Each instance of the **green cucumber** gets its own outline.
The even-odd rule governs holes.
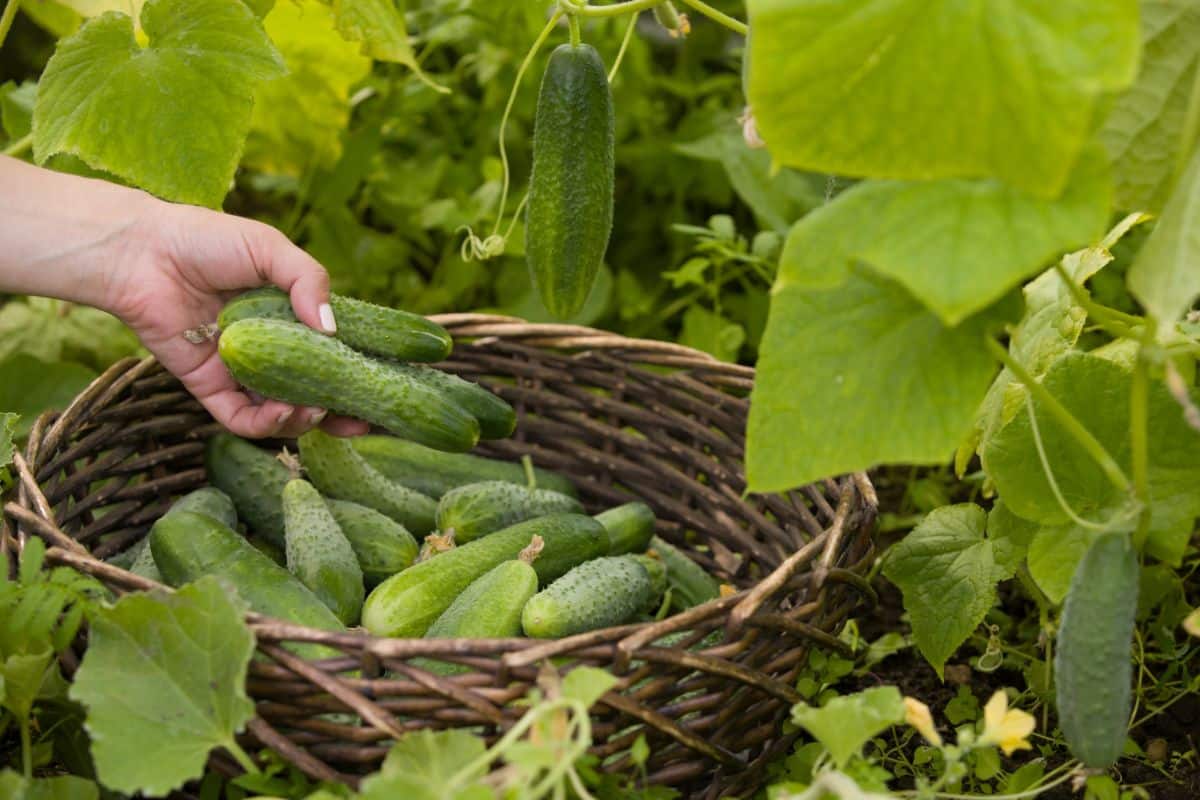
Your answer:
[[[413,372],[416,376],[440,389],[449,400],[474,417],[479,421],[481,438],[486,440],[506,438],[515,430],[517,422],[515,411],[507,402],[482,386],[446,372],[434,368],[418,366],[394,365],[396,369]]]
[[[416,637],[423,635],[431,625],[472,582],[502,562],[516,558],[530,543],[534,535],[541,536],[544,542],[543,549],[533,565],[541,583],[551,582],[578,564],[606,553],[609,545],[606,530],[591,518],[583,515],[557,514],[526,521],[416,564],[380,584],[369,594],[363,607],[362,624],[373,634],[381,636]]]
[[[562,44],[552,52],[541,85],[535,115],[526,225],[526,255],[532,279],[548,311],[562,319],[580,312],[590,294],[606,250],[612,227],[614,198],[614,112],[607,72],[596,50],[588,44]]]
[[[521,616],[526,602],[537,593],[539,577],[529,561],[536,557],[523,554],[520,558],[503,562],[472,582],[435,621],[425,634],[425,638],[510,638],[522,635]],[[450,675],[468,671],[467,667],[442,661],[421,659],[421,665],[437,674]]]
[[[232,500],[225,493],[214,487],[205,487],[194,491],[177,500],[168,510],[166,514],[188,511],[203,514],[217,520],[232,529],[236,529],[238,520]],[[129,569],[133,573],[145,578],[162,583],[163,579],[154,561],[149,546],[149,538],[145,537],[138,545],[136,555]]]
[[[302,464],[311,482],[326,496],[358,503],[384,513],[416,535],[424,535],[435,528],[436,501],[422,494],[392,481],[376,470],[359,455],[348,439],[332,436],[315,428],[301,436],[298,442]]]
[[[287,569],[324,602],[344,624],[351,625],[357,620],[364,598],[363,574],[354,551],[322,497],[309,482],[296,478],[285,486],[282,496],[285,521]]]
[[[1123,752],[1131,710],[1132,648],[1139,583],[1138,557],[1127,533],[1103,534],[1092,543],[1073,575],[1064,604],[1054,661],[1057,706],[1060,726],[1073,754],[1087,767],[1099,769],[1111,766]]]
[[[366,585],[372,587],[411,565],[418,551],[418,544],[413,536],[404,526],[387,516],[371,508],[349,501],[327,498],[328,507],[353,549],[363,574]]]
[[[436,362],[445,359],[452,350],[452,338],[445,328],[419,315],[333,294],[329,298],[337,327],[335,337],[355,350],[401,361]],[[225,329],[241,319],[264,318],[297,322],[288,294],[275,287],[264,287],[245,292],[227,303],[218,317],[218,328]]]
[[[283,488],[291,477],[290,472],[275,455],[229,433],[218,433],[209,439],[205,452],[205,465],[209,482],[230,497],[236,509],[238,517],[256,534],[279,546],[284,545],[285,537],[281,495]]]
[[[283,548],[272,541],[263,537],[255,535],[247,538],[251,545],[267,556],[276,563],[282,566],[286,566],[286,554]]]
[[[325,630],[342,631],[344,627],[334,614],[298,579],[251,545],[244,537],[212,518],[191,511],[165,515],[155,523],[149,538],[153,557],[167,583],[177,587],[209,574],[225,579],[253,611],[285,621]],[[328,648],[311,645],[296,645],[292,649],[306,657],[327,657],[338,654]]]
[[[220,333],[219,354],[235,379],[244,386],[264,396],[300,405],[315,406],[377,424],[396,434],[440,450],[467,451],[477,443],[481,431],[478,420],[446,396],[445,389],[411,369],[402,370],[393,365],[364,356],[343,343],[299,323],[249,317],[234,323]]]
[[[658,556],[666,567],[668,583],[671,590],[671,604],[674,609],[680,611],[696,606],[720,596],[720,583],[679,549],[657,536],[650,539],[650,550]]]
[[[487,480],[499,480],[523,486],[527,485],[527,479],[523,466],[517,463],[492,459],[470,454],[446,453],[395,437],[380,435],[366,435],[353,438],[353,446],[374,467],[392,480],[421,492],[432,498],[439,498],[452,488]],[[538,488],[548,489],[572,496],[577,496],[577,490],[570,480],[561,475],[548,470],[535,468],[534,473]]]
[[[527,635],[537,638],[559,638],[628,622],[651,607],[660,596],[661,586],[637,557],[629,555],[600,557],[583,563],[568,572],[530,599],[523,610],[522,627]]]
[[[649,506],[641,502],[631,502],[609,509],[594,516],[608,531],[612,547],[609,555],[618,555],[645,552],[654,533],[655,515]]]
[[[442,496],[437,505],[436,519],[438,531],[447,532],[453,530],[457,544],[463,544],[525,520],[554,513],[584,513],[583,507],[575,498],[550,490],[529,488],[502,481],[487,481],[455,488]]]

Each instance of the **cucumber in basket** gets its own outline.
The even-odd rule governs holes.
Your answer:
[[[169,509],[166,514],[188,511],[206,515],[224,524],[231,529],[236,529],[238,522],[236,513],[232,500],[220,490],[212,487],[205,487],[194,491],[178,499]],[[163,578],[156,565],[149,547],[148,535],[137,545],[135,558],[128,569],[133,573],[157,582],[163,582]]]
[[[498,480],[523,486],[527,485],[527,477],[522,464],[467,454],[442,452],[397,437],[381,435],[366,435],[353,438],[353,446],[374,467],[392,480],[436,499],[456,487],[488,480]],[[556,491],[573,497],[578,495],[576,488],[566,477],[548,470],[535,468],[534,473],[538,488]]]
[[[537,638],[558,638],[629,622],[654,605],[664,592],[666,584],[666,570],[660,562],[644,556],[624,555],[599,558],[582,563],[559,578],[528,601],[523,610],[522,625],[526,635]]]
[[[341,342],[299,323],[250,317],[233,323],[219,335],[219,354],[236,381],[261,395],[300,405],[315,406],[375,423],[398,435],[440,450],[469,451],[480,438],[480,423],[449,396],[443,387],[413,368],[402,370],[391,364],[365,356]]]
[[[668,584],[671,590],[671,606],[677,611],[682,611],[719,597],[720,593],[720,583],[700,566],[679,549],[655,535],[650,541],[650,550],[659,557],[666,567]]]
[[[443,327],[419,315],[401,310],[384,307],[331,293],[330,301],[337,325],[335,337],[356,350],[401,361],[428,362],[441,361],[451,353],[452,338]],[[297,322],[288,294],[275,287],[263,287],[245,292],[227,303],[218,317],[218,326],[224,330],[241,319],[264,318]]]
[[[315,594],[344,624],[351,625],[357,620],[364,598],[363,574],[353,548],[321,496],[311,484],[301,479],[294,479],[285,486],[282,496],[285,521],[287,569]]]
[[[582,505],[573,497],[550,490],[529,488],[502,481],[487,481],[455,488],[442,496],[437,505],[437,529],[443,532],[454,531],[456,543],[460,545],[522,521],[554,513],[584,513]]]
[[[413,637],[422,636],[434,622],[472,582],[501,563],[518,557],[536,534],[544,540],[543,548],[533,566],[542,583],[552,581],[580,563],[605,554],[609,546],[607,533],[599,523],[585,515],[557,514],[526,521],[416,564],[377,586],[368,596],[363,608],[362,623],[371,633],[381,636]]]
[[[230,497],[240,517],[254,533],[281,547],[285,542],[284,522],[281,497],[283,488],[291,478],[290,472],[275,455],[231,434],[222,432],[215,435],[207,442],[205,452],[206,472],[209,482]]]
[[[422,535],[434,529],[436,505],[433,499],[388,479],[368,464],[355,450],[349,440],[329,435],[317,428],[302,435],[298,441],[301,462],[310,480],[325,496],[358,503],[382,512],[416,535]]]
[[[411,565],[416,557],[419,547],[414,537],[404,526],[387,516],[373,509],[353,502],[326,497],[326,504],[354,550],[366,585],[372,587]]]
[[[655,515],[649,506],[641,502],[631,502],[604,511],[594,517],[598,521],[606,528],[610,537],[611,547],[609,555],[618,555],[645,552],[654,533]]]

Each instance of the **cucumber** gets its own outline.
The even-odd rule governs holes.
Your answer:
[[[353,446],[373,466],[390,479],[436,499],[455,487],[487,480],[499,480],[523,486],[527,484],[526,474],[520,464],[473,455],[441,452],[396,437],[379,435],[366,435],[353,438]],[[551,471],[535,468],[534,473],[538,488],[553,490],[573,497],[578,495],[575,486],[565,477]]]
[[[552,52],[541,84],[536,109],[532,147],[533,151],[526,224],[526,255],[531,277],[547,310],[559,318],[569,318],[580,311],[588,298],[606,250],[612,227],[614,195],[614,112],[607,72],[596,50],[588,44],[562,44]]]
[[[1057,706],[1060,726],[1073,754],[1089,768],[1109,768],[1123,752],[1131,710],[1132,646],[1139,585],[1138,559],[1128,534],[1103,534],[1092,543],[1073,575],[1064,604],[1054,661]]]
[[[150,547],[155,561],[168,585],[179,586],[207,575],[214,575],[226,580],[253,611],[282,620],[325,630],[340,631],[345,629],[334,614],[306,587],[294,576],[251,545],[244,537],[212,518],[191,511],[165,515],[155,523],[150,535]],[[305,657],[320,658],[338,654],[328,648],[311,645],[296,645],[291,648]]]
[[[333,294],[329,298],[337,325],[336,338],[358,351],[401,361],[436,362],[445,359],[452,350],[452,337],[443,327],[419,315]],[[227,303],[218,317],[218,327],[224,330],[241,319],[264,318],[297,322],[288,294],[275,287],[264,287],[245,292]]]
[[[369,594],[363,607],[362,624],[373,634],[381,636],[416,637],[423,635],[431,625],[472,582],[502,562],[516,558],[536,534],[544,540],[543,550],[533,565],[541,583],[552,581],[584,561],[605,554],[609,546],[607,534],[600,524],[584,515],[557,514],[526,521],[416,564],[380,584]]]
[[[282,496],[285,521],[287,569],[324,602],[345,625],[353,624],[359,615],[364,598],[363,574],[354,551],[322,497],[309,482],[296,478],[285,486]]]
[[[240,518],[256,534],[279,546],[283,546],[285,538],[281,496],[283,488],[291,478],[289,471],[273,454],[229,433],[218,433],[208,440],[205,453],[205,465],[209,482],[230,497]]]
[[[538,591],[538,575],[530,563],[536,555],[526,556],[523,550],[522,557],[503,562],[472,582],[437,619],[425,634],[425,638],[507,638],[520,636],[522,611],[527,601]],[[467,667],[442,661],[421,659],[420,666],[438,674],[447,675],[470,671]]]
[[[449,400],[476,418],[480,426],[481,439],[499,439],[508,437],[515,430],[517,422],[515,411],[507,402],[482,386],[459,377],[434,368],[417,366],[393,365],[396,369],[415,373],[417,377],[439,388]]]
[[[612,547],[609,555],[618,555],[645,552],[654,533],[655,515],[649,506],[641,502],[630,502],[603,512],[593,517],[605,527],[609,534]]]
[[[342,531],[351,544],[361,569],[366,586],[372,587],[411,565],[416,557],[418,545],[414,537],[404,526],[387,516],[373,509],[353,502],[329,498],[325,501]]]
[[[219,354],[235,379],[244,386],[264,396],[300,405],[315,406],[377,424],[396,434],[438,449],[456,451],[470,450],[480,438],[479,421],[448,398],[444,389],[415,372],[364,356],[343,343],[299,323],[249,317],[234,323],[220,334]]]
[[[650,550],[659,557],[666,567],[668,583],[671,590],[671,606],[677,611],[682,611],[719,597],[720,593],[720,583],[679,549],[657,536],[653,536],[650,541]]]
[[[656,590],[662,588],[635,555],[601,557],[581,564],[568,572],[530,599],[523,610],[522,627],[527,635],[537,638],[557,638],[621,624],[632,620],[652,606],[660,595]]]
[[[217,520],[232,529],[236,529],[237,517],[232,500],[224,492],[212,487],[205,487],[194,491],[178,499],[168,510],[166,514],[188,511],[203,514]],[[147,535],[136,547],[136,556],[128,569],[135,574],[157,582],[163,582],[163,578],[156,565],[149,547],[149,539]]]
[[[358,503],[385,514],[416,535],[424,535],[435,528],[436,501],[409,488],[391,481],[368,464],[356,451],[349,440],[326,434],[315,428],[298,439],[301,461],[311,482],[326,496]]]
[[[284,549],[270,540],[260,536],[249,536],[247,539],[251,545],[264,554],[276,563],[282,566],[286,566],[286,554]]]
[[[454,531],[456,543],[460,545],[528,519],[555,513],[584,513],[583,507],[575,498],[550,490],[529,488],[502,481],[486,481],[455,488],[442,496],[437,505],[436,517],[437,529],[443,532]]]

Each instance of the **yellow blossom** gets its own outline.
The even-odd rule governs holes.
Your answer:
[[[906,711],[905,722],[916,730],[932,745],[940,747],[943,742],[934,725],[929,707],[924,703],[912,697],[904,697],[904,703]]]
[[[1002,690],[996,692],[984,707],[984,729],[978,741],[979,744],[993,744],[999,746],[1005,755],[1010,755],[1016,750],[1032,748],[1027,738],[1033,733],[1036,724],[1033,716],[1019,709],[1009,709],[1006,693]]]

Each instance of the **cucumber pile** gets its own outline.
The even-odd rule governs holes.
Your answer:
[[[563,637],[688,608],[718,597],[722,586],[684,553],[654,535],[655,517],[650,507],[636,501],[588,516],[571,481],[554,472],[463,453],[479,437],[507,437],[515,426],[515,414],[504,401],[476,385],[435,369],[399,362],[442,359],[449,351],[449,335],[423,318],[334,297],[340,325],[337,337],[327,337],[296,322],[282,292],[260,289],[232,300],[221,316],[220,353],[239,381],[263,395],[364,417],[404,436],[369,435],[347,440],[312,429],[291,448],[273,452],[225,432],[213,436],[206,444],[205,464],[209,485],[178,500],[125,559],[139,575],[176,586],[209,574],[221,577],[258,613],[330,631],[359,626],[378,636],[448,638]],[[463,672],[463,665],[424,659],[421,665],[442,675]],[[292,648],[303,657],[329,657],[333,651],[312,644]]]

